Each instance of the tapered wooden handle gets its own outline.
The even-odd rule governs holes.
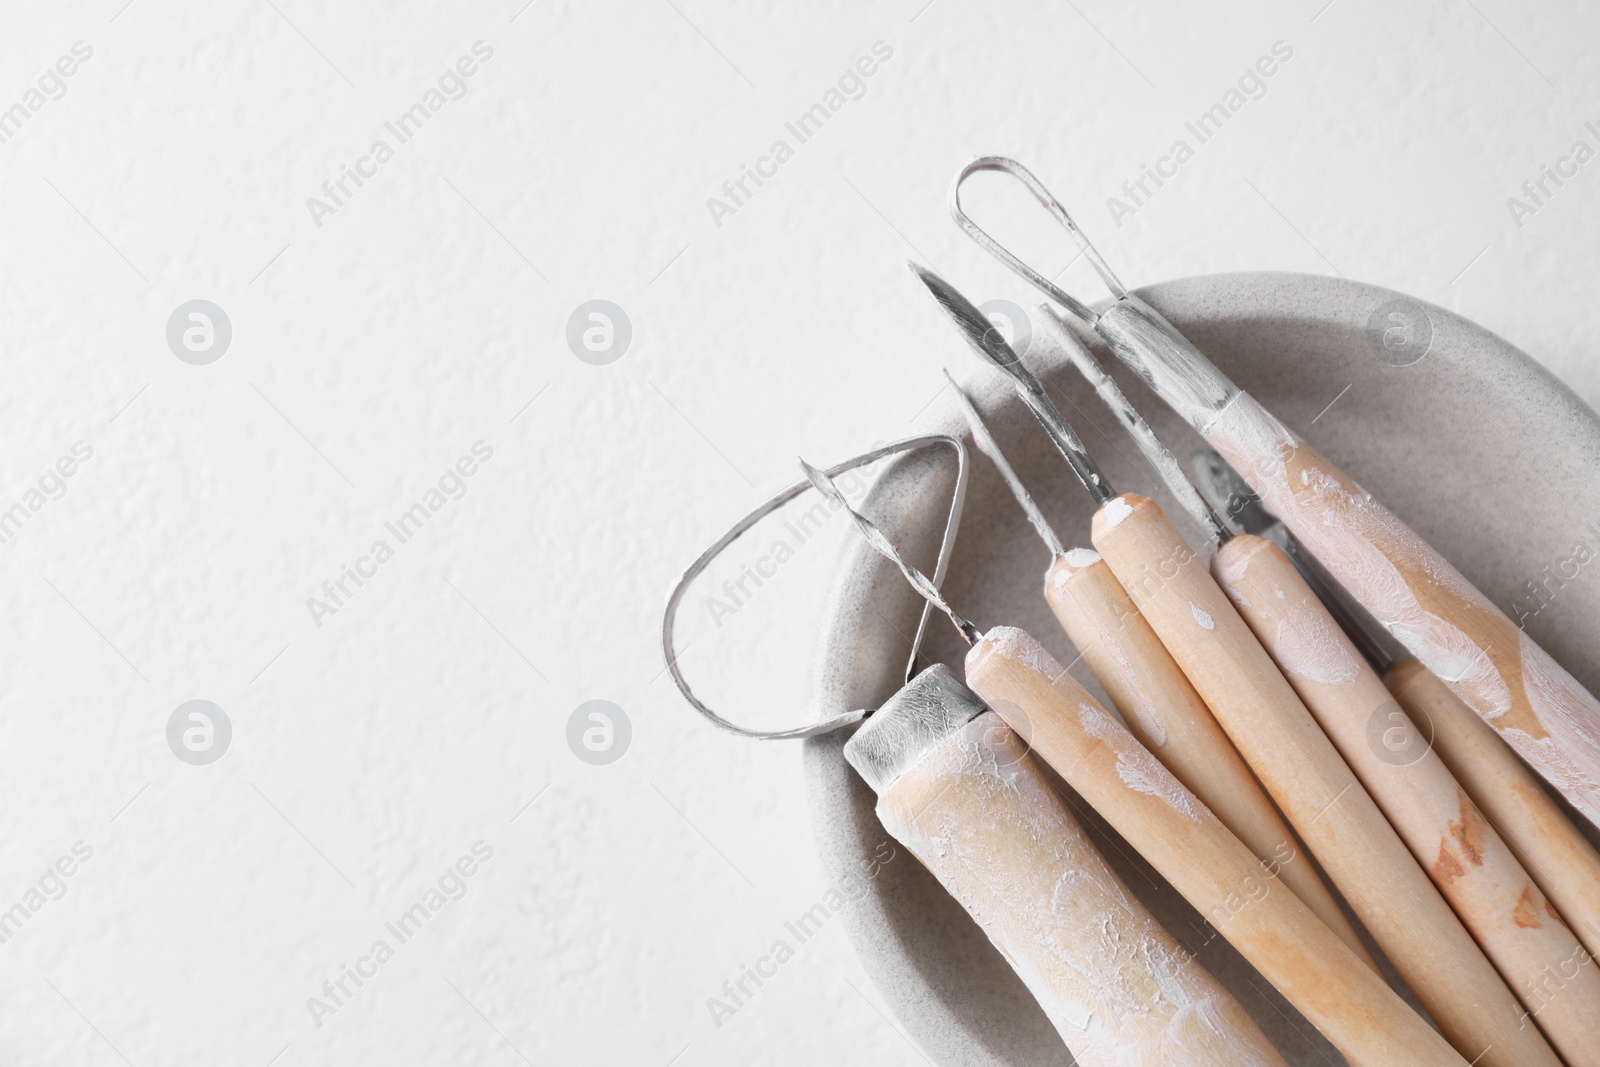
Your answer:
[[[1316,557],[1365,608],[1590,820],[1600,826],[1600,703],[1425,541],[1313,448],[1296,437],[1247,394],[1239,394],[1215,419],[1204,435]]]
[[[1045,578],[1046,597],[1054,613],[1135,736],[1261,860],[1279,864],[1278,878],[1378,973],[1378,966],[1309,858],[1296,847],[1296,838],[1214,717],[1098,553],[1080,547],[1058,557]]]
[[[925,864],[985,930],[1041,1004],[1080,1065],[1102,1067],[1136,1063],[1158,1067],[1262,1065],[1284,1067],[1284,1061],[1234,998],[1149,914],[1105,862],[1014,733],[992,712],[985,712],[950,736],[883,790],[876,810],[885,828]]]
[[[1558,1061],[1536,1029],[1523,1025],[1520,1005],[1201,562],[1154,502],[1129,493],[1100,509],[1093,521],[1093,542],[1252,769],[1365,926],[1458,1051],[1481,1067],[1553,1067]]]
[[[1429,670],[1414,660],[1392,666],[1385,678],[1386,685],[1417,726],[1417,732],[1432,745],[1479,808],[1520,857],[1526,868],[1592,956],[1600,957],[1600,854],[1502,739]]]
[[[1211,567],[1219,584],[1364,786],[1568,1067],[1600,1067],[1600,968],[1578,965],[1588,954],[1508,846],[1462,788],[1435,750],[1419,739],[1392,695],[1278,546],[1255,536],[1240,536],[1220,548]],[[1393,743],[1397,731],[1417,739],[1410,746]],[[1557,975],[1562,982],[1559,992],[1544,987]]]
[[[1208,920],[1292,1004],[1357,1067],[1380,1067],[1398,1063],[1460,1066],[1465,1061],[1413,1011],[1264,864],[1024,631],[1003,627],[992,629],[967,655],[967,683]]]

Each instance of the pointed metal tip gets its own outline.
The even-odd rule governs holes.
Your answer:
[[[1054,559],[1065,553],[1065,547],[1029,493],[1026,487],[1004,453],[972,400],[945,369],[944,374],[954,392],[957,404],[964,414],[969,428],[980,450],[993,462],[1012,494]]]
[[[832,481],[824,472],[810,464],[802,457],[797,457],[799,465],[808,480],[815,489],[830,499],[842,499],[836,487]]]
[[[1014,375],[1021,366],[1019,357],[1006,341],[1001,332],[968,298],[932,270],[912,264],[913,271],[951,321],[955,324],[973,351],[986,361]]]

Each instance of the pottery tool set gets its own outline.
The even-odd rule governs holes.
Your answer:
[[[1285,1064],[1258,1024],[1111,869],[1052,782],[1053,772],[1354,1066],[1600,1067],[1600,855],[1548,787],[1591,823],[1600,818],[1600,703],[1412,530],[1229,379],[1154,308],[1123,287],[1067,213],[1032,174],[1012,160],[985,156],[961,170],[950,193],[952,216],[972,238],[1051,299],[1041,310],[1045,330],[1122,426],[1202,540],[1195,548],[1152,498],[1115,490],[1045,386],[975,305],[941,277],[913,264],[914,274],[990,374],[1003,374],[1095,504],[1089,546],[1067,548],[962,388],[949,381],[969,431],[1044,545],[1043,600],[1110,700],[1104,707],[1030,634],[1001,620],[982,630],[942,593],[969,481],[967,446],[952,435],[912,437],[821,471],[801,461],[805,477],[741,520],[698,559],[670,594],[662,633],[668,669],[690,702],[721,728],[768,739],[853,729],[842,753],[877,797],[876,815],[980,925],[1038,1002],[1079,1064]],[[713,712],[692,693],[677,664],[675,619],[690,584],[738,536],[809,488],[850,519],[869,547],[892,564],[926,602],[900,690],[877,707],[786,730],[750,731]],[[935,567],[926,575],[833,484],[842,473],[890,455],[935,446],[953,450],[957,472]],[[1101,311],[1080,302],[992,239],[961,209],[960,186],[979,170],[1016,177],[1070,235],[1111,292]],[[1212,447],[1192,458],[1193,481],[1083,339],[1100,342]],[[931,609],[946,615],[967,647],[964,684],[946,664],[918,665]]]

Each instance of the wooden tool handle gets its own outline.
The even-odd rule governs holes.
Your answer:
[[[1460,1065],[1465,1061],[1403,1001],[1291,891],[1191,793],[1099,705],[1033,638],[1018,629],[993,628],[967,655],[968,685],[1019,733],[1272,984],[1357,1067],[1399,1064]]]
[[[1385,743],[1395,732],[1411,726],[1395,700],[1280,548],[1262,538],[1246,535],[1222,545],[1211,565],[1219,584],[1367,790],[1568,1067],[1600,1067],[1600,969],[1586,965],[1588,954],[1510,849],[1458,783],[1437,752],[1419,740],[1409,747]],[[1549,986],[1554,977],[1561,981],[1559,990]]]
[[[1149,914],[1105,862],[1014,733],[993,712],[985,712],[961,728],[884,789],[876,810],[886,830],[916,855],[977,920],[1042,1005],[1080,1065],[1110,1067],[1135,1062],[1156,1067],[1263,1065],[1283,1067],[1285,1063],[1236,1000]]]
[[[1102,508],[1093,519],[1093,542],[1252,769],[1360,919],[1458,1051],[1482,1067],[1521,1067],[1558,1062],[1535,1028],[1523,1026],[1519,1004],[1200,561],[1154,502],[1129,493]]]
[[[1413,660],[1392,666],[1385,678],[1386,685],[1466,791],[1520,858],[1534,879],[1593,957],[1600,957],[1600,854],[1502,739],[1429,670]]]
[[[1216,418],[1204,435],[1316,557],[1365,608],[1590,820],[1600,826],[1600,703],[1419,536],[1313,448],[1296,437],[1248,395],[1239,394]]]
[[[1046,597],[1055,615],[1135,736],[1263,862],[1279,864],[1279,879],[1379,974],[1378,966],[1311,861],[1298,849],[1295,837],[1211,713],[1099,554],[1087,549],[1075,549],[1057,558],[1045,580]]]

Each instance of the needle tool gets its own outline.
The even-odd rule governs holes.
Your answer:
[[[1001,625],[984,632],[956,611],[869,520],[855,512],[825,474],[801,462],[814,485],[851,516],[866,542],[896,565],[922,596],[947,615],[970,646],[964,663],[968,686],[1128,842],[1356,1067],[1387,1067],[1397,1062],[1458,1067],[1466,1062],[1295,894],[1279,885],[1272,871],[1112,716],[1027,632]]]
[[[1367,929],[1460,1054],[1484,1067],[1556,1067],[1559,1061],[1536,1029],[1525,1025],[1521,1006],[1198,556],[1154,500],[1130,493],[1102,501],[1092,520],[1091,541],[1253,771]],[[966,297],[929,270],[913,269],[982,361],[1016,378],[1018,370],[1037,381]],[[1222,575],[1233,560],[1269,542],[1247,536],[1228,538],[1213,556],[1212,569]],[[1045,419],[1067,426],[1058,408],[1044,395]]]
[[[1105,341],[1110,350],[1209,442],[1244,478],[1267,505],[1379,624],[1440,679],[1590,821],[1600,827],[1600,702],[1421,537],[1226,376],[1153,307],[1125,289],[1053,195],[1021,163],[1002,157],[983,157],[968,164],[956,177],[949,198],[953,218],[973,239]],[[997,170],[1020,180],[1072,237],[1108,286],[1112,299],[1104,311],[1095,312],[1031,268],[976,225],[960,206],[961,183],[979,170]]]
[[[1043,590],[1052,611],[1101,684],[1132,733],[1263,862],[1275,865],[1279,878],[1377,972],[1378,968],[1360,937],[1266,793],[1195,690],[1098,553],[1088,548],[1065,549],[969,398],[945,372],[979,449],[992,461],[1051,555]],[[1086,451],[1082,460],[1095,475],[1094,485],[1106,485]]]

